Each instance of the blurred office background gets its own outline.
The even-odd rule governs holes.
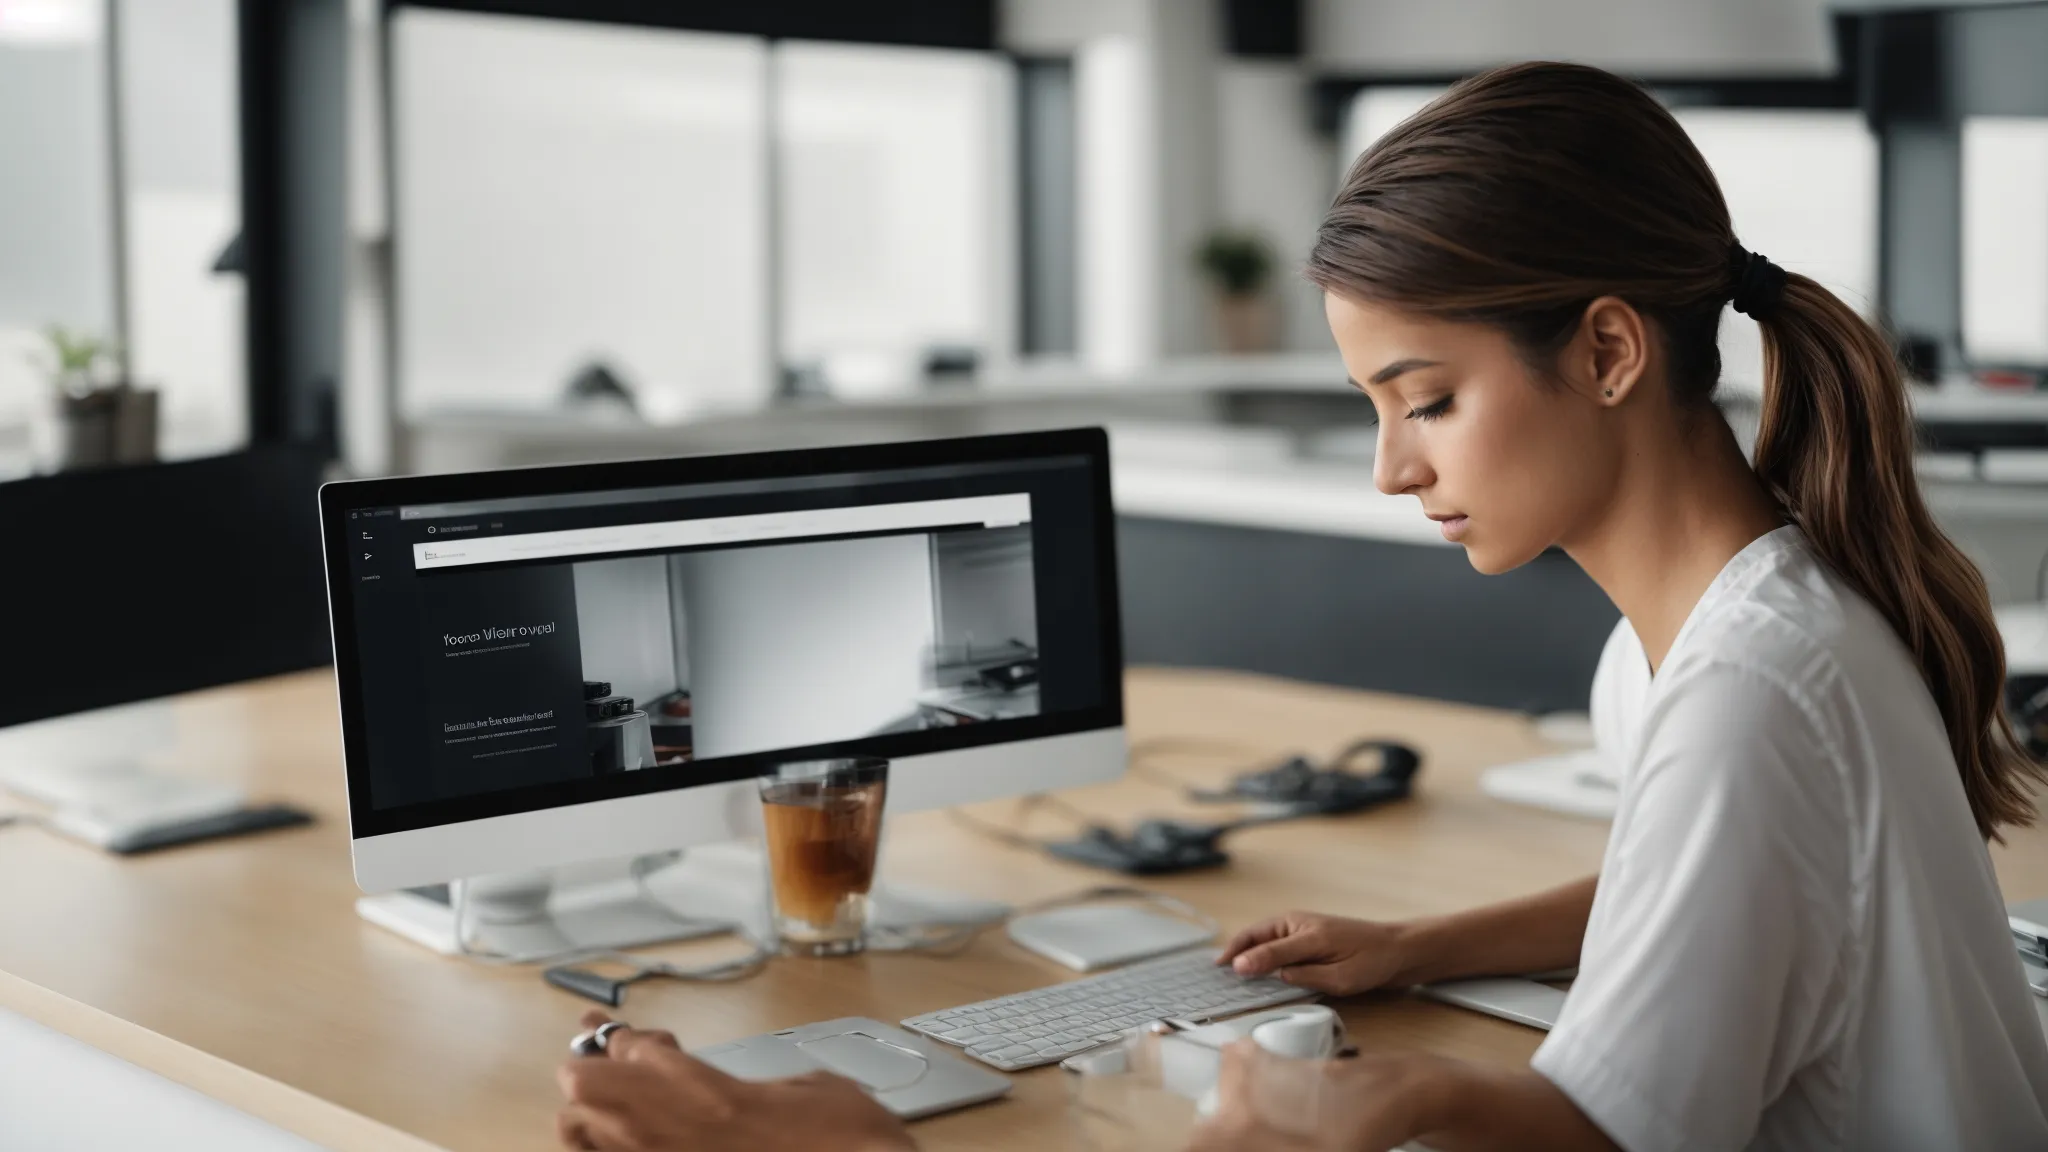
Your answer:
[[[1745,244],[1832,285],[1893,331],[1914,374],[1929,497],[2005,603],[2040,599],[2048,536],[2048,4],[1771,0],[494,0],[0,0],[0,478],[293,444],[362,476],[1107,423],[1116,449],[1128,656],[1134,661],[1222,665],[1532,709],[1578,706],[1614,610],[1561,556],[1498,579],[1477,578],[1407,502],[1372,491],[1370,406],[1348,391],[1314,292],[1296,274],[1317,222],[1351,158],[1461,75],[1516,58],[1580,59],[1641,78],[1669,103],[1715,166]],[[1752,425],[1762,363],[1754,326],[1729,316],[1725,407],[1739,430]]]

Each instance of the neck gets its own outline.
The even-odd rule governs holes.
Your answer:
[[[1595,522],[1562,546],[1628,618],[1654,670],[1661,666],[1689,614],[1715,578],[1736,554],[1785,522],[1717,413],[1694,420],[1643,421],[1683,431],[1677,436],[1630,438],[1632,443],[1652,446],[1631,454],[1623,465],[1613,500]]]

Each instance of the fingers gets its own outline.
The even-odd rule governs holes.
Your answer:
[[[573,1152],[608,1152],[612,1149],[624,1149],[629,1147],[626,1130],[618,1118],[583,1105],[571,1104],[564,1107],[557,1115],[557,1136],[562,1145]]]
[[[607,1041],[606,1054],[614,1060],[649,1060],[660,1054],[680,1054],[680,1047],[673,1034],[667,1031],[624,1028],[612,1033]]]
[[[1292,965],[1275,969],[1270,975],[1293,986],[1333,995],[1348,995],[1353,991],[1351,977],[1337,964],[1311,964]]]
[[[1285,1136],[1334,1135],[1317,1129],[1325,1062],[1274,1057],[1247,1037],[1224,1048],[1217,1082],[1218,1102],[1215,1118],[1224,1124],[1257,1131],[1262,1139],[1244,1142],[1242,1146],[1269,1149],[1298,1146]]]
[[[1226,1046],[1222,1051],[1216,1084],[1217,1104],[1216,1119],[1226,1121],[1236,1116],[1248,1113],[1256,1065],[1266,1055],[1248,1037]]]
[[[1224,944],[1218,955],[1217,962],[1221,964],[1229,963],[1248,949],[1286,934],[1289,929],[1289,917],[1278,917],[1257,923],[1239,931]]]
[[[1241,976],[1261,976],[1294,965],[1329,959],[1325,938],[1317,928],[1312,925],[1301,927],[1287,934],[1255,946],[1237,955],[1233,961],[1233,969]]]
[[[557,1113],[557,1137],[560,1144],[571,1152],[594,1152],[596,1145],[585,1120],[576,1106],[566,1106]]]
[[[1241,1126],[1230,1125],[1225,1122],[1212,1119],[1199,1125],[1191,1134],[1182,1152],[1239,1152],[1248,1146],[1244,1133],[1237,1129]]]
[[[615,1059],[630,1059],[633,1053],[663,1048],[673,1051],[681,1051],[675,1036],[670,1031],[641,1029],[624,1025],[613,1030],[606,1039],[604,1054]],[[605,1012],[591,1009],[581,1017],[580,1024],[587,1031],[594,1031],[603,1026],[615,1022]]]
[[[658,1069],[646,1063],[601,1059],[572,1059],[557,1067],[558,1085],[567,1101],[605,1111],[627,1109],[651,1099],[675,1096],[697,1098],[703,1094],[685,1078],[679,1078],[666,1069]]]
[[[567,1100],[606,1110],[628,1108],[663,1099],[681,1102],[693,1109],[716,1113],[729,1110],[749,1086],[720,1070],[681,1052],[666,1034],[634,1033],[622,1030],[613,1034],[607,1059],[574,1058],[557,1067],[558,1082]]]

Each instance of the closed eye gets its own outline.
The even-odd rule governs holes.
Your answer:
[[[1440,418],[1447,413],[1451,405],[1452,399],[1449,395],[1421,408],[1412,409],[1408,414],[1408,418],[1425,422],[1433,421]]]

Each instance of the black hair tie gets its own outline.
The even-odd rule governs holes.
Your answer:
[[[1729,260],[1734,282],[1731,295],[1732,306],[1738,312],[1759,320],[1765,319],[1776,310],[1782,300],[1787,278],[1785,270],[1761,254],[1748,251],[1737,242],[1731,244]]]

